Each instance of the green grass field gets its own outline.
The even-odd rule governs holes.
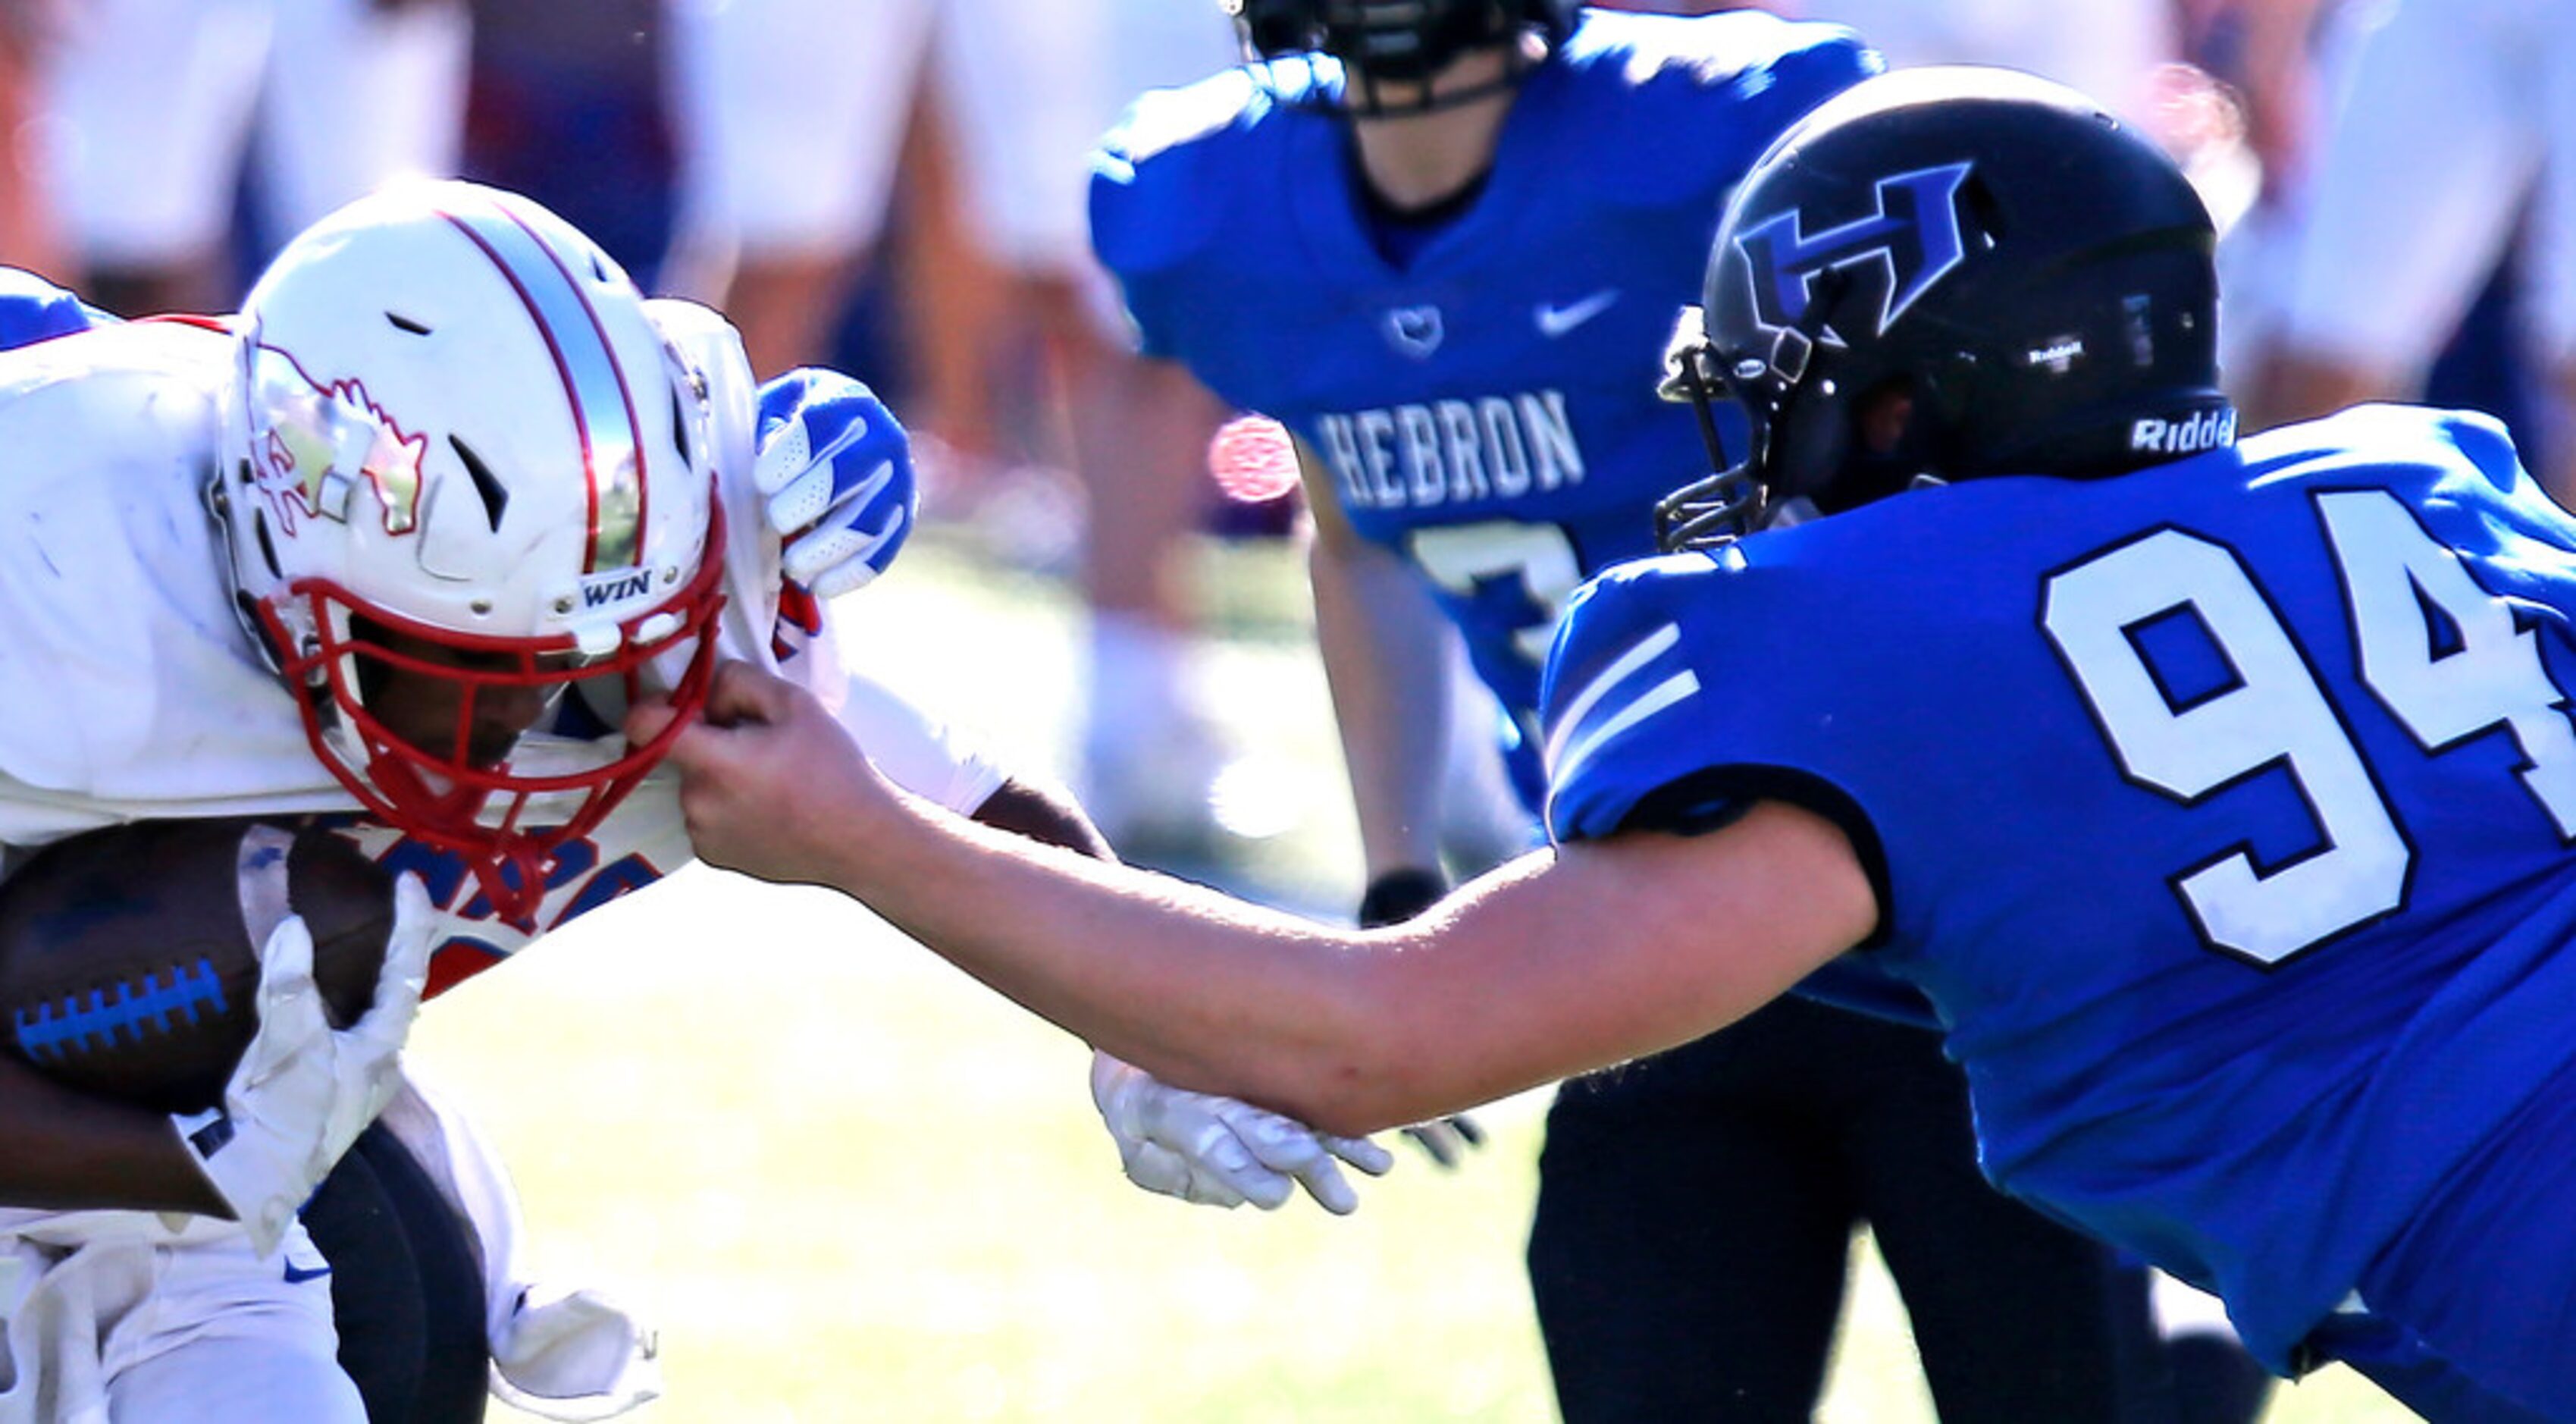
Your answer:
[[[432,1006],[412,1053],[421,1076],[478,1117],[514,1167],[529,1219],[527,1247],[541,1278],[603,1285],[660,1326],[668,1392],[643,1418],[749,1424],[801,1421],[1222,1421],[1488,1421],[1534,1424],[1554,1417],[1518,1264],[1544,1100],[1534,1094],[1486,1110],[1492,1145],[1461,1172],[1443,1175],[1410,1151],[1352,1219],[1332,1219],[1303,1201],[1273,1215],[1192,1208],[1129,1188],[1086,1097],[1082,1046],[984,991],[837,896],[769,887],[699,868],[601,912]],[[1060,766],[1079,623],[1054,585],[993,574],[951,547],[911,551],[894,577],[842,605],[863,658],[978,724],[1024,765]],[[1258,547],[1210,553],[1228,644],[1211,652],[1206,696],[1248,751],[1308,771],[1289,831],[1252,849],[1263,892],[1295,903],[1343,904],[1357,869],[1322,690],[1282,550]],[[1893,1291],[1863,1256],[1823,1419],[1835,1424],[1913,1424],[1931,1419]],[[2378,1424],[2411,1418],[2341,1370],[2280,1391],[2270,1424]]]

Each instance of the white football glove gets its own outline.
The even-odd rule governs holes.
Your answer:
[[[662,1395],[657,1334],[609,1298],[588,1289],[563,1293],[522,1293],[513,1311],[491,1338],[492,1393],[515,1409],[571,1424],[585,1424],[616,1417]]]
[[[1104,1052],[1095,1052],[1091,1075],[1093,1098],[1118,1149],[1126,1176],[1142,1189],[1196,1203],[1231,1208],[1248,1201],[1266,1211],[1283,1206],[1300,1186],[1327,1211],[1346,1215],[1357,1209],[1359,1197],[1339,1168],[1344,1163],[1374,1177],[1392,1167],[1392,1156],[1371,1140],[1322,1134],[1293,1119],[1232,1099],[1175,1088]]]
[[[302,1204],[393,1094],[400,1081],[400,1052],[419,1008],[435,914],[418,878],[405,873],[396,880],[394,918],[373,1003],[348,1030],[330,1029],[312,970],[313,942],[303,918],[289,914],[271,933],[261,950],[262,977],[256,999],[258,1027],[228,1082],[221,1105],[203,1112],[172,1116],[173,1127],[203,1174],[232,1209],[262,1257],[273,1252]]]

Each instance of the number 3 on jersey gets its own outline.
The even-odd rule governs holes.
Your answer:
[[[1555,523],[1491,520],[1459,525],[1425,527],[1408,533],[1405,543],[1414,560],[1438,586],[1461,597],[1473,597],[1480,584],[1515,578],[1531,604],[1530,617],[1513,632],[1515,647],[1536,666],[1544,663],[1563,607],[1584,577],[1579,558],[1566,531]]]
[[[2267,964],[2276,964],[2400,904],[2413,852],[2342,717],[2281,619],[2230,550],[2185,531],[2166,529],[2053,576],[2047,583],[2042,622],[2129,778],[2187,805],[2265,769],[2286,767],[2318,822],[2318,848],[2264,873],[2241,848],[2184,871],[2174,883],[2213,948]],[[2383,707],[2431,754],[2503,725],[2521,751],[2520,779],[2566,840],[2576,840],[2576,735],[2564,711],[2568,698],[2546,675],[2535,634],[2518,626],[2507,603],[2475,584],[2455,552],[2432,537],[2401,502],[2384,490],[2322,493],[2316,504],[2347,595],[2361,678]],[[2131,630],[2183,609],[2197,617],[2236,674],[2229,686],[2185,705],[2173,705],[2142,658]]]

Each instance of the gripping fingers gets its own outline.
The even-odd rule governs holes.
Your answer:
[[[854,526],[826,525],[798,537],[788,544],[782,557],[782,572],[820,597],[828,598],[851,591],[871,581],[888,564],[909,532],[906,511],[899,505],[887,510],[881,529],[873,531]]]
[[[789,580],[824,598],[860,588],[888,566],[909,534],[916,497],[905,432],[865,385],[837,373],[805,367],[764,384],[759,395],[759,447],[752,478],[770,529],[785,541],[781,570]]]
[[[1240,1182],[1226,1180],[1218,1165],[1206,1160],[1208,1130],[1223,1134],[1222,1125],[1190,1094],[1173,1089],[1108,1053],[1095,1052],[1089,1074],[1092,1098],[1118,1148],[1123,1170],[1132,1183],[1145,1190],[1200,1204],[1231,1208],[1247,1200]],[[1276,1194],[1283,1200],[1288,1190],[1282,1182]]]
[[[418,1011],[424,989],[436,913],[421,879],[406,871],[396,877],[394,888],[394,916],[372,1004],[347,1033],[387,1055],[398,1049],[406,1039]]]
[[[1463,1114],[1408,1126],[1401,1131],[1442,1169],[1454,1169],[1462,1162],[1469,1151],[1482,1145],[1485,1135],[1480,1127]]]
[[[1210,1174],[1196,1173],[1180,1155],[1155,1143],[1136,1143],[1122,1162],[1126,1174],[1133,1184],[1145,1190],[1199,1204],[1231,1209],[1245,1202],[1244,1196]]]
[[[788,537],[820,525],[844,522],[854,510],[885,495],[898,476],[892,459],[881,459],[861,478],[845,480],[829,461],[813,463],[768,494],[765,512],[773,530]]]
[[[313,944],[309,928],[301,916],[287,915],[271,933],[261,949],[262,976],[256,995],[258,1026],[236,1069],[233,1086],[257,1088],[291,1066],[307,1047],[330,1032],[321,997],[312,975]]]
[[[1372,1177],[1385,1175],[1395,1164],[1394,1154],[1371,1138],[1317,1134],[1316,1140],[1329,1152],[1344,1163]]]
[[[782,487],[770,494],[763,509],[772,529],[784,537],[791,537],[825,522],[834,512],[847,510],[850,499],[859,493],[856,486],[843,490],[834,468],[827,462],[808,466],[785,481]]]
[[[1229,1100],[1169,1089],[1154,1096],[1146,1114],[1147,1137],[1172,1146],[1198,1179],[1214,1178],[1230,1191],[1263,1210],[1273,1210],[1285,1203],[1295,1192],[1289,1177],[1273,1169],[1247,1140],[1227,1109],[1242,1107]]]
[[[272,1005],[315,998],[315,987],[312,975],[313,942],[308,926],[301,916],[290,914],[281,919],[260,950],[261,976],[258,1002],[264,1022]]]
[[[1295,1120],[1229,1099],[1216,1099],[1218,1117],[1263,1168],[1301,1185],[1320,1206],[1337,1215],[1348,1215],[1360,1205],[1357,1193],[1342,1173],[1337,1158],[1342,1155],[1333,1144],[1343,1139],[1328,1139]]]
[[[822,471],[828,492],[831,467],[838,457],[873,433],[873,423],[853,406],[875,404],[863,385],[847,381],[843,389],[856,394],[813,397],[814,388],[824,384],[813,371],[791,373],[779,393],[794,400],[790,409],[780,413],[774,425],[765,418],[762,443],[754,462],[754,487],[763,494],[775,496],[808,471]],[[827,425],[834,415],[845,416],[845,423],[817,447],[812,426],[819,420]]]
[[[1314,1201],[1334,1215],[1345,1216],[1354,1213],[1360,1204],[1357,1192],[1342,1173],[1335,1159],[1330,1153],[1319,1151],[1306,1165],[1292,1175]]]
[[[763,511],[773,530],[783,536],[790,536],[814,526],[832,503],[833,473],[829,465],[814,465],[792,475],[776,491],[763,491],[767,496]]]

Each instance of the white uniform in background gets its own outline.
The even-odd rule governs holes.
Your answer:
[[[0,355],[0,599],[0,806],[0,845],[20,849],[121,820],[357,810],[312,750],[295,703],[235,621],[220,539],[201,494],[217,463],[215,403],[235,348],[228,337],[197,324],[155,321],[91,331]],[[257,1256],[231,1222],[130,1212],[54,1212],[0,1208],[0,1424],[107,1418],[198,1421],[357,1420],[358,1398],[308,1398],[313,1353],[335,1354],[328,1283],[300,1227],[290,1230],[285,1262]],[[913,792],[969,813],[1003,783],[1003,772],[934,719],[878,685],[842,673],[829,632],[778,628],[776,547],[751,488],[751,382],[730,329],[703,308],[656,302],[656,317],[713,385],[729,545],[720,651],[782,671],[826,697],[874,761]],[[625,1317],[587,1294],[523,1293],[509,1266],[515,1209],[500,1170],[464,1125],[412,1092],[384,1117],[479,1230],[499,1391],[524,1408],[615,1409],[654,1393],[648,1338]],[[356,838],[379,858],[423,874],[441,911],[432,991],[509,955],[566,918],[667,874],[691,858],[671,772],[661,771],[615,809],[588,839],[597,857],[550,890],[529,933],[494,918],[471,874],[438,874],[439,859],[384,826],[361,826]]]
[[[2380,0],[2352,9],[2329,57],[2331,90],[2288,259],[2288,297],[2278,337],[2289,348],[2383,375],[2399,390],[2419,384],[2528,216],[2525,283],[2528,322],[2542,358],[2561,365],[2576,363],[2576,13],[2562,0]]]
[[[2076,5],[2054,0],[1797,0],[1765,7],[1802,17],[1851,26],[1894,67],[1967,63],[2017,68],[2076,88],[2123,115],[2139,118],[2151,97],[2150,79],[2158,66],[2179,59],[2179,29],[2169,0],[2088,0]]]
[[[276,235],[297,232],[339,206],[403,175],[451,176],[459,168],[467,90],[470,20],[464,0],[423,0],[383,7],[371,0],[83,0],[66,8],[61,42],[47,52],[43,133],[53,190],[77,253],[90,266],[145,268],[172,265],[214,248],[228,227],[243,159],[256,123],[264,215]]]
[[[961,177],[992,255],[1012,269],[1062,271],[1088,265],[1087,151],[1139,91],[1202,77],[1237,60],[1231,25],[1209,0],[896,0],[856,8],[837,0],[669,0],[671,76],[683,229],[693,240],[750,253],[858,252],[876,239],[893,191],[897,159],[921,74],[934,74],[953,124]]]

